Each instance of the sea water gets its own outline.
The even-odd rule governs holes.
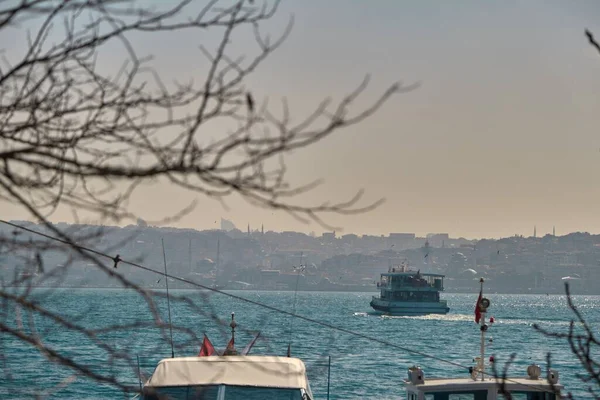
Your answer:
[[[384,317],[372,315],[369,305],[372,293],[297,292],[295,307],[293,292],[233,291],[227,293],[278,309],[289,311],[316,321],[320,324],[283,314],[269,308],[217,293],[171,290],[171,318],[174,326],[191,330],[201,339],[205,332],[217,349],[225,347],[230,338],[229,322],[234,311],[237,324],[236,347],[241,350],[251,339],[254,331],[262,332],[251,354],[285,355],[290,342],[292,355],[305,360],[313,392],[317,399],[327,399],[328,375],[330,399],[405,399],[403,380],[407,375],[407,368],[416,364],[423,368],[426,377],[469,376],[463,367],[471,366],[480,349],[480,331],[474,321],[474,307],[478,294],[443,294],[451,309],[449,314],[417,317]],[[93,372],[111,377],[124,385],[137,386],[137,358],[142,373],[149,377],[159,360],[171,356],[169,329],[160,330],[152,326],[152,314],[143,298],[133,291],[112,289],[61,289],[52,291],[36,290],[33,294],[43,306],[80,326],[96,329],[133,324],[132,328],[98,330],[92,338],[38,316],[34,317],[35,331],[43,343]],[[509,373],[524,376],[529,363],[537,363],[545,370],[547,353],[551,353],[552,366],[559,371],[561,383],[578,398],[586,398],[585,386],[575,375],[583,370],[565,340],[551,339],[536,331],[533,323],[553,332],[566,332],[574,315],[568,308],[565,296],[489,294],[491,305],[488,315],[495,319],[487,334],[486,359],[493,354],[500,370],[513,352],[517,354]],[[50,399],[67,398],[87,399],[128,397],[109,384],[102,384],[75,374],[68,368],[49,361],[33,346],[5,333],[0,333],[0,399],[32,398],[34,394],[44,393]],[[600,321],[600,296],[574,296],[574,301],[597,334]],[[198,353],[201,341],[189,341],[186,333],[176,329],[173,333],[177,356],[192,356]],[[10,307],[5,322],[9,326],[30,333],[32,329],[25,309]],[[128,355],[132,363],[115,360],[96,342],[96,338]],[[157,313],[164,321],[168,320],[167,302],[164,298],[157,302]],[[177,296],[185,296],[194,301],[195,307],[177,300]]]

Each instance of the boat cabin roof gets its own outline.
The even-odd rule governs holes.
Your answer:
[[[168,358],[160,361],[150,379],[146,382],[146,386],[155,388],[162,387],[212,385],[228,385],[301,389],[308,389],[309,385],[303,361],[297,358],[273,356],[204,356],[202,357],[188,357]]]
[[[479,399],[494,400],[498,398],[503,399],[498,393],[501,384],[494,377],[476,381],[470,378],[429,378],[424,383],[414,384],[409,380],[404,381],[409,395],[408,400],[414,399],[416,400],[427,399],[447,399],[449,394],[473,394],[475,399]],[[536,397],[528,396],[527,399],[551,399],[555,398],[553,394],[563,389],[562,385],[557,383],[553,385],[546,379],[516,378],[508,377],[504,383],[505,390],[511,393],[521,393],[526,394],[543,393],[547,393],[547,396]],[[430,395],[430,397],[419,397],[419,394],[426,395]],[[416,396],[411,397],[411,393]]]

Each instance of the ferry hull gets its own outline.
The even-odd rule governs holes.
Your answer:
[[[386,315],[401,316],[417,316],[433,314],[447,314],[450,310],[445,301],[437,302],[408,302],[404,301],[400,302],[396,301],[390,301],[382,300],[379,298],[374,297],[370,303],[371,307],[375,310]]]

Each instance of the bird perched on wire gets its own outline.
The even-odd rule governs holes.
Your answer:
[[[250,92],[247,92],[246,95],[246,101],[249,112],[252,113],[254,112],[254,100]]]
[[[114,268],[116,269],[119,262],[120,260],[121,262],[120,256],[118,253],[114,259],[113,258],[114,264]]]

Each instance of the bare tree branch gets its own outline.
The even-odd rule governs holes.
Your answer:
[[[567,332],[553,332],[534,324],[534,329],[547,337],[564,340],[566,340],[569,345],[571,352],[575,356],[586,373],[584,374],[579,373],[575,375],[581,380],[590,396],[595,399],[600,398],[600,365],[594,357],[600,348],[600,343],[594,333],[594,331],[573,302],[568,283],[565,283],[565,290],[568,307],[575,317],[569,324],[569,328]]]
[[[42,398],[64,388],[80,377],[109,385],[127,394],[140,389],[122,376],[123,367],[138,375],[134,346],[136,329],[158,334],[155,353],[169,340],[169,327],[178,336],[173,346],[179,350],[200,343],[195,330],[163,322],[160,310],[166,294],[146,289],[122,272],[122,265],[139,265],[121,258],[117,252],[131,237],[101,252],[86,244],[103,240],[106,232],[71,231],[58,227],[49,220],[58,208],[69,208],[77,220],[82,213],[104,222],[137,218],[127,202],[141,185],[159,181],[220,201],[236,193],[253,205],[284,211],[303,222],[312,221],[329,228],[322,215],[329,213],[353,214],[369,211],[382,202],[360,205],[362,191],[348,201],[308,205],[294,202],[295,197],[314,188],[319,181],[293,187],[286,177],[285,156],[370,117],[393,95],[415,89],[417,85],[391,85],[363,110],[352,106],[368,87],[369,77],[336,103],[329,99],[318,104],[311,113],[293,124],[286,101],[281,115],[276,115],[252,88],[247,87],[248,78],[285,41],[291,31],[293,19],[274,40],[262,32],[262,24],[275,16],[280,2],[268,0],[261,5],[242,0],[232,2],[206,1],[197,9],[198,1],[189,0],[161,3],[159,10],[128,0],[21,0],[0,3],[0,28],[6,36],[23,41],[24,46],[2,51],[0,62],[0,201],[16,204],[43,228],[43,233],[12,224],[14,234],[0,234],[0,255],[10,256],[10,274],[2,271],[0,291],[0,351],[4,376],[9,383],[17,379],[7,362],[6,352],[15,342],[28,347],[68,372],[54,388],[27,388],[27,395]],[[83,304],[77,312],[55,306],[60,293],[40,290],[39,286],[59,287],[70,272],[84,263],[122,287],[133,291],[146,309],[126,320],[97,325],[88,318],[99,305]],[[155,41],[184,32],[187,38],[206,37],[206,31],[218,33],[218,41],[201,43],[199,52],[207,58],[202,78],[192,77],[168,85],[149,55],[139,53],[138,40]],[[219,318],[206,293],[170,296],[174,307],[183,307],[197,316],[215,322],[225,336],[227,322]],[[51,342],[58,331],[105,355],[101,369]],[[241,35],[255,40],[254,54],[235,54],[231,39]],[[112,75],[103,65],[122,52],[122,66]],[[131,333],[131,340],[116,345],[111,335]],[[47,265],[48,254],[61,255],[61,265]],[[179,218],[193,208],[194,203],[170,217]]]
[[[586,37],[587,37],[590,44],[591,45],[600,53],[600,46],[595,39],[593,35],[590,31],[586,29],[585,32]]]

